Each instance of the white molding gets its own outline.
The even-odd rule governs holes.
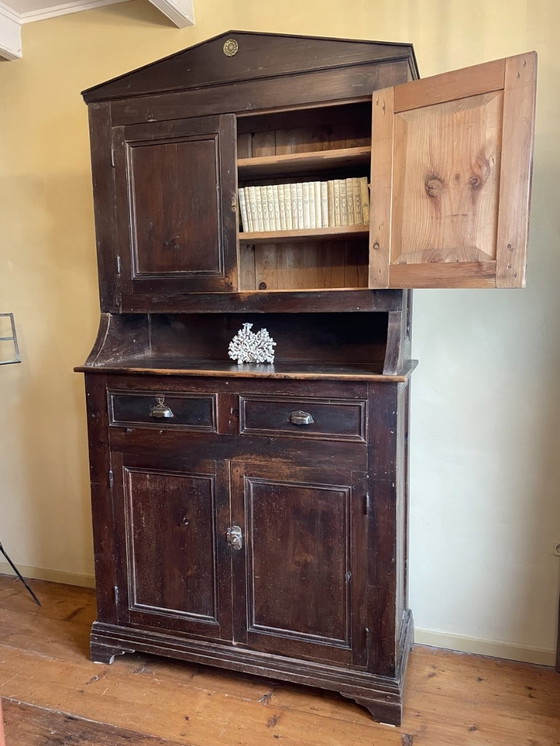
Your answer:
[[[30,566],[25,566],[17,565],[19,572],[27,579],[33,579],[59,583],[69,585],[74,585],[82,587],[95,587],[95,578],[91,575],[81,574]],[[0,562],[0,574],[16,576],[7,562]]]
[[[25,23],[29,23],[106,6],[128,2],[128,0],[75,0],[42,8],[38,10],[18,13],[0,1],[0,56],[8,60],[14,60],[22,57],[21,25]],[[193,0],[149,0],[152,4],[172,21],[177,27],[182,28],[194,25],[194,13]]]
[[[172,21],[178,28],[182,28],[194,25],[194,15],[193,0],[149,0],[152,4]]]
[[[21,18],[12,9],[0,2],[0,56],[8,60],[14,60],[22,57]]]
[[[40,10],[24,12],[20,15],[21,23],[27,23],[40,21],[60,16],[97,8],[105,6],[119,4],[129,0],[72,0],[71,2],[54,5],[42,8]]]
[[[556,651],[552,649],[517,645],[503,642],[450,634],[422,629],[415,629],[415,643],[439,648],[443,648],[465,653],[494,657],[504,659],[549,666],[554,666],[556,659]]]

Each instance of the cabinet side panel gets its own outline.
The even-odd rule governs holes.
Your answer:
[[[116,216],[115,171],[113,165],[113,149],[110,105],[105,103],[91,104],[88,108],[90,135],[95,221],[98,267],[100,300],[101,310],[105,312],[118,312],[120,308],[119,286],[114,245],[117,232]]]
[[[399,580],[399,557],[398,544],[404,540],[401,535],[403,528],[398,519],[398,499],[397,484],[400,479],[399,471],[402,467],[398,462],[398,384],[372,384],[370,402],[371,462],[372,506],[369,517],[368,575],[370,587],[368,614],[368,624],[370,631],[369,670],[381,675],[395,676],[397,664],[397,600]]]
[[[103,374],[85,375],[89,447],[95,568],[98,620],[110,623],[117,623],[117,616],[115,590],[117,583],[115,562],[117,551],[113,517],[113,499],[111,485],[111,470],[109,450],[107,441],[108,433],[108,422],[105,389],[106,378]]]

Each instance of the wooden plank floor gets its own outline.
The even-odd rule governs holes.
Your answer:
[[[289,746],[560,746],[560,676],[551,669],[417,646],[413,652],[409,668],[403,727],[395,728],[373,722],[365,710],[338,695],[272,681],[144,655],[118,657],[112,666],[91,663],[88,658],[88,632],[96,610],[92,590],[35,581],[31,584],[44,605],[38,609],[17,579],[0,575],[0,694],[3,698],[7,746],[109,745],[114,746],[264,746],[278,743]]]

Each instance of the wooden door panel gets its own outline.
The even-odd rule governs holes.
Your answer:
[[[519,287],[524,285],[531,167],[535,90],[536,55],[531,53],[406,84],[375,93],[374,98],[372,160],[372,198],[370,232],[370,287]]]
[[[233,114],[132,125],[114,128],[114,146],[118,234],[120,247],[128,247],[127,251],[121,250],[119,267],[123,310],[127,310],[127,296],[202,291],[231,291],[237,288],[237,243],[235,121]]]
[[[395,148],[392,264],[457,263],[495,260],[495,238],[497,226],[497,208],[499,181],[503,96],[497,92],[403,112],[395,117]],[[417,199],[417,185],[424,182],[425,198]],[[468,133],[468,137],[457,139],[457,131]]]
[[[219,157],[217,150],[217,135],[179,141],[130,147],[129,162],[131,185],[134,249],[134,276],[183,273],[218,274],[222,271],[220,249],[215,237],[220,215],[217,190]]]
[[[346,576],[349,572],[347,543],[351,488],[322,485],[309,485],[249,478],[247,485],[247,528],[249,532],[248,551],[249,572],[253,580],[249,605],[252,610],[251,629],[266,630],[331,641],[335,643],[349,645],[349,596]],[[336,540],[343,536],[342,543]]]
[[[231,611],[229,602],[231,577],[229,557],[224,557],[218,541],[218,531],[223,532],[220,502],[224,502],[223,488],[216,471],[197,469],[164,469],[151,465],[142,466],[135,460],[113,453],[113,459],[116,463],[117,510],[121,552],[119,560],[119,618],[127,623],[181,631],[213,637],[229,637]]]
[[[129,525],[129,568],[132,596],[129,600],[130,609],[170,612],[178,614],[193,615],[216,622],[214,542],[214,496],[215,488],[213,476],[178,474],[125,468],[126,519]]]
[[[267,652],[321,659],[342,663],[365,664],[365,650],[361,648],[363,628],[357,599],[362,597],[363,574],[359,568],[358,554],[363,548],[363,519],[358,518],[352,477],[299,469],[250,465],[245,468],[235,464],[233,468],[233,513],[238,516],[242,509],[246,547],[245,562],[234,565],[235,599],[244,613],[238,620],[236,638]]]

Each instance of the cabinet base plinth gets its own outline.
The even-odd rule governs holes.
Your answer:
[[[94,661],[112,664],[116,655],[138,652],[160,655],[193,663],[212,666],[337,692],[366,708],[375,720],[399,726],[402,716],[402,698],[408,654],[412,645],[413,628],[411,613],[407,612],[400,637],[396,677],[382,676],[359,670],[338,667],[327,664],[270,654],[220,643],[189,639],[177,635],[148,630],[94,622],[91,635],[91,656]]]

